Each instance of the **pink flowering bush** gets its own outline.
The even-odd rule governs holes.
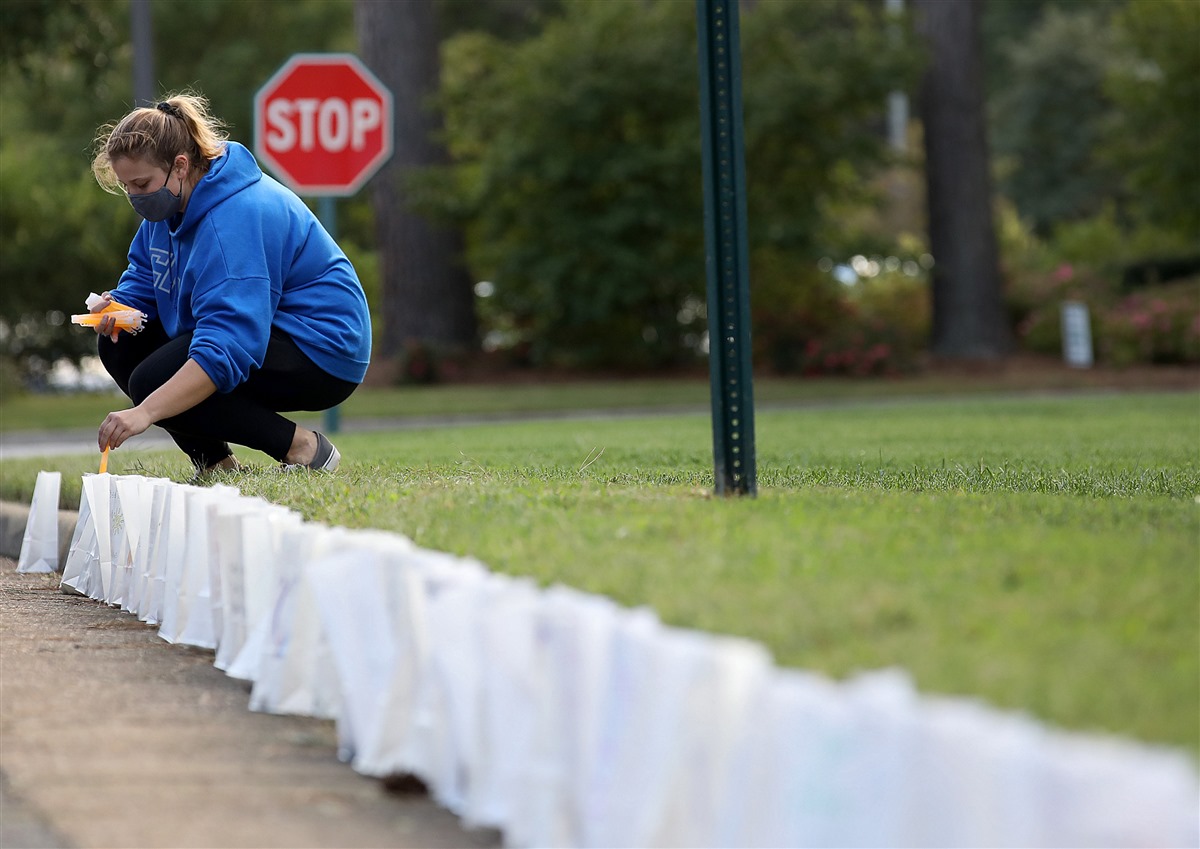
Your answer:
[[[1097,332],[1100,355],[1106,363],[1119,366],[1141,363],[1162,364],[1200,364],[1200,277],[1181,282],[1143,289],[1120,299],[1099,316]]]
[[[1088,305],[1096,360],[1102,364],[1120,366],[1139,364],[1200,364],[1200,277],[1123,292],[1115,279],[1085,267],[1062,264],[1050,272],[1021,274],[1011,281],[1007,293],[1007,301],[1017,340],[1022,350],[1033,353],[1062,356],[1061,307],[1064,302],[1077,301]]]

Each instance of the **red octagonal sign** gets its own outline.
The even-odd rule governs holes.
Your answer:
[[[301,196],[352,196],[390,158],[393,148],[393,114],[391,93],[359,59],[351,54],[298,54],[291,57],[254,96],[255,154],[286,184]]]

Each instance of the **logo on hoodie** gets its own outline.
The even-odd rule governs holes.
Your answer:
[[[173,263],[174,258],[169,251],[159,248],[152,248],[150,249],[151,259],[151,265],[154,277],[154,284],[155,288],[168,294],[172,292],[175,282]]]

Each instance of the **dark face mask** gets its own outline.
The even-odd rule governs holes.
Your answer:
[[[178,195],[171,193],[167,185],[169,178],[169,173],[163,187],[156,191],[143,194],[129,194],[128,198],[131,205],[136,212],[147,221],[154,222],[164,221],[178,213],[182,204],[182,176],[180,180],[180,191]]]

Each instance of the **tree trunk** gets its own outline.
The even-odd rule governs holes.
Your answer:
[[[930,248],[934,258],[932,352],[938,357],[955,360],[996,360],[1010,353],[1012,341],[1005,314],[992,207],[992,192],[987,145],[980,23],[984,0],[914,0],[915,25],[929,49],[929,64],[921,86],[919,110],[923,122]]]
[[[427,100],[438,88],[440,66],[433,0],[355,0],[355,24],[362,57],[394,95],[394,157],[373,181],[372,198],[380,256],[383,327],[377,350],[384,359],[400,358],[414,344],[442,353],[475,351],[478,343],[473,286],[463,262],[463,242],[459,231],[439,226],[410,211],[405,198],[404,179],[410,169],[446,163],[447,154],[434,137],[441,127],[440,117],[428,107]]]

